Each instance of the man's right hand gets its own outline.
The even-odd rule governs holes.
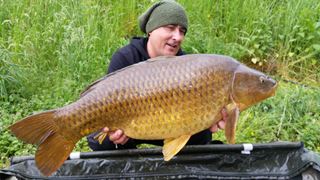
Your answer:
[[[111,131],[110,133],[109,128],[105,127],[102,131],[106,133],[109,133],[109,140],[113,142],[115,144],[119,144],[124,145],[129,139],[130,138],[126,136],[122,130],[118,129],[115,131]]]

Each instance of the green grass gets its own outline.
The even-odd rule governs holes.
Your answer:
[[[1,158],[0,167],[8,165],[8,157],[15,155],[28,154],[34,153],[35,147],[20,142],[8,132],[7,127],[14,122],[34,112],[60,107],[73,101],[79,97],[79,93],[89,84],[105,74],[110,59],[115,50],[126,44],[132,36],[142,35],[137,26],[137,17],[153,2],[146,0],[110,0],[102,1],[94,0],[80,1],[72,0],[68,1],[0,0],[0,152]],[[304,87],[299,85],[282,82],[276,96],[242,113],[237,132],[237,142],[267,142],[280,140],[285,141],[304,141],[308,149],[320,152],[319,121],[320,97],[319,93],[320,84],[320,3],[316,0],[297,0],[291,1],[263,0],[259,1],[249,0],[242,1],[234,0],[200,1],[196,3],[186,0],[179,0],[188,12],[190,24],[183,48],[190,53],[210,53],[231,55],[250,66],[271,74],[279,79],[289,79],[309,86]],[[77,146],[77,150],[88,151],[86,143],[83,139]],[[214,138],[224,139],[221,131]]]
[[[313,68],[320,66],[320,16],[320,3],[312,0],[279,1],[275,0],[267,1],[263,1],[247,0],[243,1],[233,0],[226,0],[224,1],[201,1],[201,3],[188,3],[188,1],[180,1],[185,4],[190,16],[191,36],[187,35],[186,49],[191,52],[202,53],[217,53],[230,55],[238,59],[247,64],[262,70],[274,72],[285,78],[291,78],[311,84],[319,84],[320,72],[319,68]]]

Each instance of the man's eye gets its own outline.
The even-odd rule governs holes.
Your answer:
[[[180,28],[180,30],[179,31],[184,34],[186,33],[186,30],[184,28]]]

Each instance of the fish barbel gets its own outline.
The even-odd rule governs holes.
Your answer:
[[[235,131],[239,112],[265,99],[274,95],[277,85],[276,81],[262,73],[250,68],[227,56],[203,54],[181,56],[159,57],[135,64],[109,74],[95,82],[87,88],[78,100],[66,106],[27,117],[9,127],[12,133],[24,142],[38,145],[35,159],[37,167],[44,175],[49,176],[59,168],[68,157],[77,142],[83,137],[106,126],[111,130],[121,129],[129,138],[151,140],[164,139],[163,151],[164,160],[168,161],[183,148],[191,136],[209,127],[221,119],[221,111],[223,107],[227,107],[228,113],[228,118],[226,122],[225,133],[228,143],[235,143]]]

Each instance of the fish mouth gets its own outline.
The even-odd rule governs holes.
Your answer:
[[[266,78],[271,82],[272,86],[270,90],[269,91],[270,96],[274,96],[277,88],[278,88],[278,82],[272,78],[268,77]]]
[[[270,79],[273,84],[273,86],[275,89],[278,85],[277,81],[273,79]]]
[[[276,92],[276,90],[278,87],[278,83],[275,81],[274,80],[274,85],[271,90],[271,96],[274,96]]]

